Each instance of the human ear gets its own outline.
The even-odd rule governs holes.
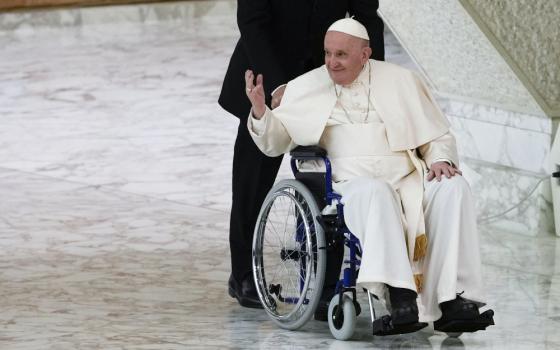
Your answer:
[[[364,64],[368,61],[371,56],[372,52],[372,49],[369,47],[364,47],[362,51],[362,59]]]

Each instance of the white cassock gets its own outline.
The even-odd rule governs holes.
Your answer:
[[[358,283],[386,301],[386,285],[419,291],[418,303],[421,321],[433,321],[442,316],[438,304],[455,298],[456,293],[465,292],[464,297],[481,302],[481,267],[474,209],[469,186],[461,176],[427,182],[424,178],[427,165],[442,159],[458,164],[454,137],[448,132],[448,123],[422,82],[410,71],[388,63],[370,60],[355,81],[347,86],[335,86],[323,66],[288,83],[281,106],[272,112],[268,109],[261,121],[249,117],[248,126],[255,143],[264,153],[273,156],[287,152],[296,146],[318,144],[327,150],[332,165],[334,190],[343,196],[345,221],[352,233],[360,239],[363,251]]]

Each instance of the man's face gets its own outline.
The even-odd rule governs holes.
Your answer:
[[[333,31],[326,32],[324,43],[325,55],[325,64],[331,78],[336,84],[343,85],[347,85],[353,82],[358,76],[362,68],[369,58],[371,50],[366,44],[365,40],[344,33]]]

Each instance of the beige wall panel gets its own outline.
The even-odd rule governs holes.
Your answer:
[[[513,1],[483,0],[460,0],[462,4],[515,71],[543,108],[551,116],[560,117],[560,21],[560,2],[556,0],[517,0]]]

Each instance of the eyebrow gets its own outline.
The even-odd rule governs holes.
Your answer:
[[[333,51],[326,48],[324,48],[324,51],[327,52],[327,51],[329,52],[338,53],[342,53],[346,54],[348,52],[344,50],[335,50]]]

